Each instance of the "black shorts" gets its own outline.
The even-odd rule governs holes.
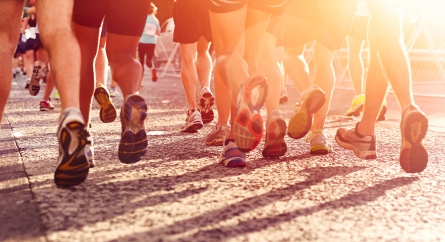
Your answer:
[[[178,0],[174,2],[173,11],[173,17],[175,25],[175,29],[173,35],[173,41],[180,43],[187,44],[196,43],[203,35],[210,43],[212,40],[212,36],[210,24],[208,4],[203,3],[206,0]]]
[[[278,38],[282,33],[284,47],[294,47],[302,45],[312,40],[317,40],[327,48],[331,50],[339,50],[350,30],[354,19],[357,7],[357,0],[338,0],[334,1],[316,0],[294,0],[287,8],[280,18],[280,20],[275,30],[275,34]]]
[[[132,36],[141,36],[143,31],[150,7],[151,1],[147,0],[75,0],[74,3],[72,20],[73,22],[82,26],[93,28],[100,28],[100,27],[105,16],[107,20],[107,32],[119,35]]]
[[[103,22],[101,32],[100,37],[103,38],[107,36],[106,33],[107,35],[107,26],[106,19],[104,19]]]
[[[32,50],[37,51],[38,48],[37,41],[38,40],[30,38],[28,39],[27,40],[25,46],[25,51],[27,51]]]
[[[210,11],[217,13],[223,13],[232,12],[240,9],[248,4],[249,7],[270,13],[281,13],[287,5],[288,0],[209,0],[210,4]]]
[[[350,31],[348,34],[348,36],[354,38],[358,40],[367,40],[368,26],[368,22],[369,24],[370,17],[366,16],[358,16],[358,14],[355,18]]]
[[[26,42],[19,41],[14,54],[14,58],[17,58],[19,54],[25,54],[26,50],[26,48],[25,50]],[[20,39],[18,40],[21,40],[21,36],[20,34]]]

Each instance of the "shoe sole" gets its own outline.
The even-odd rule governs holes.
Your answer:
[[[271,122],[270,122],[266,130],[266,142],[264,148],[262,152],[263,157],[268,158],[284,156],[287,151],[287,146],[284,139],[286,132],[286,122],[281,118],[279,118]]]
[[[60,132],[59,142],[63,151],[63,157],[59,158],[59,164],[56,169],[54,176],[55,183],[59,186],[74,186],[79,184],[83,182],[87,177],[90,166],[86,154],[80,154],[80,152],[84,152],[84,148],[86,144],[87,139],[86,135],[82,134],[85,129],[85,125],[82,123],[77,121],[73,121],[66,124]],[[71,134],[77,135],[81,134],[78,138],[78,145],[74,151],[70,156],[69,154],[70,146],[73,135]]]
[[[313,90],[308,96],[304,104],[304,108],[299,112],[294,114],[289,121],[288,132],[288,136],[294,139],[299,139],[304,137],[308,133],[310,129],[312,124],[313,114],[317,112],[323,105],[326,100],[325,93],[320,90]]]
[[[422,143],[423,139],[426,135],[428,127],[428,120],[422,113],[418,112],[413,112],[408,116],[406,121],[402,130],[402,142],[400,156],[399,161],[401,166],[403,170],[409,173],[413,173],[422,172],[426,168],[428,161],[428,154],[425,148]]]
[[[28,90],[30,94],[30,95],[35,96],[39,93],[40,89],[40,77],[43,76],[39,73],[42,71],[43,73],[42,67],[40,66],[35,66],[34,68],[32,77],[29,83]]]
[[[364,106],[364,103],[361,104],[355,107],[355,109],[350,111],[346,113],[346,116],[352,117],[350,116],[358,117],[363,110]]]
[[[259,111],[264,104],[266,99],[268,88],[265,78],[259,75],[254,75],[256,76],[249,77],[245,83],[241,95],[241,101],[238,105],[238,110],[233,129],[234,133],[235,142],[239,150],[243,152],[248,152],[254,150],[261,141],[263,133],[263,121]],[[252,101],[253,95],[254,93],[258,99],[255,105]]]
[[[339,137],[340,135],[337,130],[337,133],[335,137],[335,139],[338,145],[343,148],[350,150],[352,150],[355,156],[362,159],[375,159],[377,158],[376,151],[363,151],[358,148],[355,146],[347,142],[343,142]]]
[[[123,107],[123,112],[121,113],[121,117],[123,132],[120,142],[119,147],[118,156],[121,162],[127,164],[137,163],[146,152],[148,144],[147,140],[147,136],[145,130],[144,121],[146,117],[147,113],[147,106],[144,99],[137,95],[133,95],[128,98]]]
[[[94,96],[100,107],[100,114],[99,116],[101,121],[105,123],[109,123],[115,121],[116,117],[117,117],[117,113],[116,109],[114,105],[111,101],[110,97],[106,89],[102,87],[97,87],[94,92]]]
[[[200,100],[199,105],[200,103],[200,110],[203,123],[204,124],[210,123],[214,118],[214,111],[213,113],[212,107],[214,104],[214,98],[211,93],[205,93],[201,96]]]
[[[315,155],[325,155],[331,152],[330,151],[330,150],[328,146],[326,145],[315,145],[317,146],[312,146],[310,149],[310,154]]]
[[[207,142],[206,140],[205,144],[209,146],[222,146],[224,141],[225,140],[212,140],[211,142]]]
[[[245,160],[243,159],[237,159],[231,160],[231,161],[227,163],[227,166],[224,161],[225,161],[225,158],[221,158],[219,162],[221,164],[227,167],[233,168],[234,167],[246,167],[247,164]]]
[[[202,128],[203,128],[203,124],[201,123],[197,123],[190,125],[187,129],[183,130],[181,130],[181,132],[190,133],[195,133]]]

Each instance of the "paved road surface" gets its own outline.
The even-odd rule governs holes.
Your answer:
[[[94,105],[92,134],[94,138],[97,168],[91,169],[87,181],[77,187],[69,189],[57,189],[53,182],[53,171],[56,165],[57,150],[56,133],[59,103],[55,101],[56,111],[39,113],[38,106],[41,95],[32,98],[22,87],[23,79],[14,87],[1,125],[0,140],[0,241],[291,241],[445,241],[445,149],[443,140],[445,135],[445,108],[443,99],[415,98],[430,118],[430,129],[424,141],[430,157],[429,165],[422,174],[405,174],[398,164],[400,110],[394,98],[389,96],[387,120],[377,124],[378,159],[366,161],[354,157],[351,152],[334,145],[335,152],[325,156],[312,156],[308,154],[309,145],[305,141],[285,138],[289,147],[287,155],[279,159],[264,159],[261,155],[262,143],[257,150],[248,154],[248,167],[240,169],[228,169],[216,163],[221,147],[205,147],[203,140],[210,126],[195,134],[185,134],[178,132],[186,116],[185,100],[179,78],[164,78],[153,84],[146,75],[141,93],[147,100],[150,109],[146,124],[150,135],[148,151],[143,160],[133,165],[121,164],[117,157],[117,148],[120,136],[120,122],[103,124],[98,117],[98,106]],[[356,121],[342,116],[354,94],[348,91],[336,90],[326,130],[332,143],[337,127],[354,125]],[[281,107],[287,120],[299,93],[290,86],[291,101]],[[118,108],[122,105],[122,97],[113,99]]]

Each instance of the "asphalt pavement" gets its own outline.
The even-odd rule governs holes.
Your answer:
[[[364,160],[355,157],[352,152],[339,147],[334,140],[336,129],[343,126],[353,127],[357,120],[343,116],[354,94],[349,90],[336,90],[325,130],[334,146],[334,153],[322,156],[311,156],[305,139],[295,140],[285,137],[289,152],[279,159],[264,159],[260,153],[264,143],[247,155],[248,167],[231,169],[217,163],[221,148],[204,145],[204,138],[212,125],[207,125],[195,135],[178,132],[186,117],[186,103],[180,79],[176,77],[163,77],[153,84],[148,73],[144,78],[141,94],[146,98],[149,109],[146,125],[149,139],[148,152],[139,163],[129,165],[118,162],[117,151],[121,129],[119,120],[106,124],[100,122],[98,104],[93,105],[92,131],[97,167],[91,169],[86,181],[77,187],[62,189],[55,186],[53,177],[58,151],[56,134],[60,105],[59,101],[52,101],[57,109],[47,112],[38,111],[42,93],[33,98],[24,87],[24,78],[15,83],[1,123],[0,142],[0,241],[445,241],[445,148],[443,140],[445,135],[445,99],[416,97],[416,101],[428,116],[430,125],[424,144],[429,154],[429,164],[421,174],[406,174],[398,163],[400,140],[400,110],[394,95],[389,95],[386,120],[378,123],[376,128],[378,159]],[[290,117],[299,94],[293,86],[288,86],[290,101],[280,106],[286,121]],[[119,110],[124,99],[120,96],[112,99]]]

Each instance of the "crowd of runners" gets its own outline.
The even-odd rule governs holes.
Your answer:
[[[174,41],[180,43],[181,59],[181,76],[188,107],[185,124],[179,128],[181,132],[196,132],[217,117],[216,122],[203,141],[206,145],[222,146],[218,162],[227,167],[243,167],[247,165],[246,153],[255,150],[265,136],[262,154],[265,158],[285,156],[287,149],[285,134],[294,139],[306,138],[310,144],[310,153],[320,155],[332,152],[332,145],[324,130],[335,82],[335,75],[332,64],[334,53],[347,40],[349,48],[349,67],[356,94],[346,115],[358,116],[363,110],[363,116],[354,128],[339,128],[334,138],[339,146],[353,151],[355,156],[365,159],[377,158],[375,127],[376,121],[384,119],[388,86],[392,86],[401,108],[401,129],[402,137],[399,161],[405,172],[422,172],[427,165],[428,155],[422,143],[428,129],[428,119],[413,101],[411,72],[403,38],[399,0],[341,0],[337,1],[267,0],[174,0],[173,16],[175,24]],[[30,0],[30,6],[24,8],[24,0],[0,0],[0,72],[5,74],[0,76],[0,114],[4,110],[11,88],[11,77],[19,72],[26,72],[26,87],[31,95],[38,95],[42,83],[46,83],[39,110],[55,109],[49,99],[55,86],[60,94],[61,112],[57,134],[59,146],[58,162],[54,174],[55,184],[62,186],[78,185],[86,179],[90,168],[95,166],[93,138],[90,134],[90,115],[93,98],[99,103],[101,121],[107,123],[116,120],[117,112],[110,95],[116,95],[114,89],[118,84],[124,99],[119,115],[122,126],[121,137],[117,154],[120,161],[127,164],[138,162],[143,158],[147,148],[147,137],[145,125],[148,110],[144,97],[139,94],[145,65],[150,69],[152,80],[157,81],[156,70],[152,62],[156,38],[160,33],[159,23],[155,16],[157,7],[148,0]],[[283,99],[284,75],[289,76],[302,94],[289,121],[284,120],[278,106]],[[312,80],[303,55],[306,43],[316,40],[314,55],[314,72]],[[365,40],[369,41],[370,53],[369,64],[366,73],[360,56]],[[106,85],[107,65],[111,68],[111,94]],[[214,68],[209,50],[211,42],[216,58]],[[267,112],[265,123],[259,111],[265,104]],[[214,81],[214,95],[210,88],[212,73]],[[23,60],[24,69],[20,67],[18,59]]]

